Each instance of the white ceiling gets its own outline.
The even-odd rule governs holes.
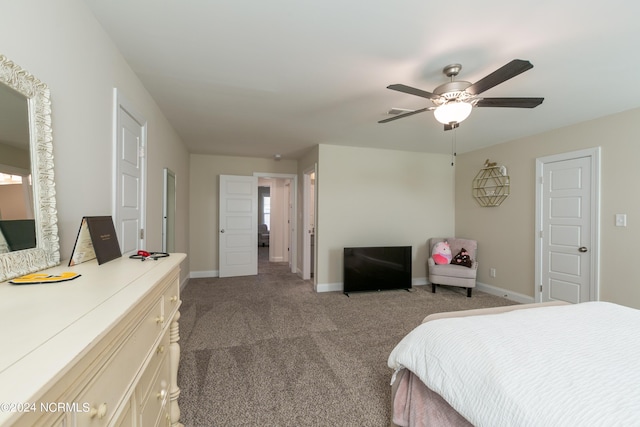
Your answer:
[[[192,153],[269,157],[279,152],[283,158],[294,158],[320,143],[440,153],[449,153],[454,135],[459,153],[634,108],[640,107],[640,52],[640,3],[629,0],[587,2],[576,0],[461,0],[457,2],[355,0],[85,0]],[[534,109],[476,108],[458,130],[445,132],[430,111],[384,124],[377,124],[391,108],[419,109],[433,104],[429,100],[385,89],[389,84],[400,83],[430,91],[448,80],[441,68],[451,63],[463,64],[458,80],[476,81],[513,59],[531,60],[534,68],[482,94],[488,97],[545,97],[544,103]]]

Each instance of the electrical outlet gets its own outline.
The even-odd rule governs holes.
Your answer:
[[[496,269],[494,268],[490,268],[490,277],[495,278],[496,276]]]

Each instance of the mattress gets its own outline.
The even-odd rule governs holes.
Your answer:
[[[396,385],[398,391],[401,386],[410,393],[394,393],[397,401],[399,396],[409,402],[394,401],[394,410],[402,407],[405,414],[414,414],[411,422],[403,421],[396,410],[394,420],[407,425],[421,425],[415,409],[425,402],[413,402],[412,395],[425,395],[412,383],[414,375],[430,391],[435,393],[467,421],[476,426],[517,425],[522,426],[609,425],[640,425],[640,311],[611,303],[591,302],[575,305],[530,307],[499,314],[480,314],[476,316],[435,319],[422,324],[404,338],[392,352],[388,361],[389,366],[402,374],[401,381],[408,383]],[[404,370],[412,371],[407,377]]]

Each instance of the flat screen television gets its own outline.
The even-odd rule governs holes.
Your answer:
[[[382,247],[352,247],[344,248],[344,293],[348,295],[351,292],[411,289],[412,251],[412,246],[384,246]]]

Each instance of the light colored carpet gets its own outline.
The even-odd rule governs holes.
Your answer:
[[[344,294],[336,292],[315,293],[311,284],[289,272],[286,263],[269,263],[261,256],[258,276],[231,278],[191,279],[183,292],[180,325],[181,360],[179,374],[181,421],[188,427],[239,426],[387,426],[390,419],[390,379],[393,372],[386,365],[388,355],[403,336],[419,324],[426,315],[437,312],[510,305],[514,302],[474,290],[473,298],[467,298],[465,289],[442,287],[433,295],[429,286],[416,287],[411,291],[393,291]]]

